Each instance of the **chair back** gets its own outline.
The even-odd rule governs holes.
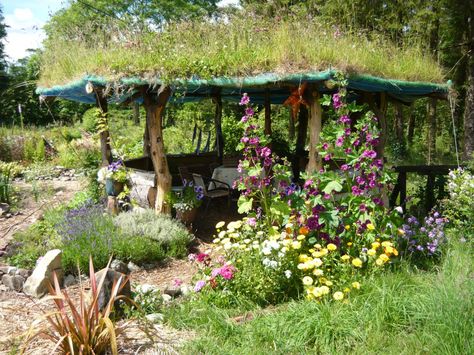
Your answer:
[[[204,195],[207,195],[207,189],[203,178],[202,175],[193,173],[194,174],[192,174],[195,185],[203,188],[203,191]]]

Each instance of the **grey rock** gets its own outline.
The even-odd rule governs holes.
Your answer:
[[[130,281],[125,274],[109,269],[102,269],[95,274],[96,279],[98,284],[100,283],[101,279],[105,277],[103,285],[99,293],[98,301],[99,309],[104,309],[110,300],[112,288],[114,283],[119,282],[119,279],[122,278],[121,280],[127,280],[124,286],[118,293],[118,295],[122,295],[126,297],[131,298],[131,292]],[[119,301],[115,302],[115,307],[119,306]]]
[[[180,287],[168,286],[163,292],[163,293],[168,295],[172,297],[176,297],[180,296],[182,292]]]
[[[2,215],[7,213],[8,211],[9,213],[10,206],[8,204],[4,203],[0,203],[0,216],[2,216]]]
[[[10,266],[9,265],[7,272],[8,275],[14,276],[16,273],[18,269],[16,267]]]
[[[140,267],[132,262],[129,262],[128,265],[127,265],[130,272],[136,272],[140,270]]]
[[[22,290],[25,280],[23,277],[15,275],[8,275],[6,274],[2,276],[2,282],[8,289],[13,290],[19,292]]]
[[[76,278],[72,275],[67,275],[64,280],[63,285],[65,287],[69,287],[75,284],[76,284]]]
[[[110,265],[110,269],[111,269],[124,274],[128,274],[129,273],[129,269],[127,265],[123,262],[117,259],[114,259]]]
[[[14,274],[21,276],[26,280],[31,274],[32,273],[31,271],[26,269],[21,268],[15,271],[17,272]]]
[[[164,315],[160,313],[153,313],[151,314],[147,314],[145,317],[147,320],[153,323],[163,323],[164,321]]]
[[[61,258],[62,252],[58,248],[47,252],[39,261],[31,276],[26,281],[23,289],[25,294],[35,297],[41,297],[48,293],[48,284],[53,282],[53,273],[56,273],[60,285],[62,284],[63,278],[63,271],[61,265]]]
[[[5,266],[0,266],[0,273],[5,274],[9,273],[8,272],[9,266],[7,265]]]
[[[181,293],[184,297],[185,296],[190,294],[191,292],[191,288],[187,285],[183,285],[180,287]]]
[[[162,296],[161,294],[164,303],[168,303],[172,301],[173,297],[168,294],[163,293]]]
[[[136,291],[140,293],[159,292],[160,290],[158,286],[147,284],[143,284],[141,285],[137,285],[136,287]]]

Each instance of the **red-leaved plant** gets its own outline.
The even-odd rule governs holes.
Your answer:
[[[49,327],[44,327],[35,331],[35,324],[32,325],[27,335],[25,345],[22,350],[22,354],[26,351],[28,346],[34,338],[41,337],[56,343],[52,352],[58,351],[62,354],[80,354],[84,355],[95,354],[104,354],[108,351],[113,354],[118,354],[117,345],[117,337],[124,328],[118,328],[111,317],[116,301],[122,299],[128,302],[133,301],[119,294],[128,281],[128,277],[124,278],[120,277],[112,286],[108,303],[100,311],[98,301],[110,264],[110,259],[102,278],[97,283],[92,258],[90,258],[89,268],[90,274],[90,298],[82,286],[79,301],[79,309],[65,290],[61,290],[57,276],[53,272],[53,279],[54,285],[49,285],[50,298],[54,301],[56,311],[46,312],[42,318],[48,321]]]

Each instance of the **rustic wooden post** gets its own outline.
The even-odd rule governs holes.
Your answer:
[[[133,120],[134,124],[138,126],[140,123],[140,108],[138,103],[137,102],[133,102]]]
[[[395,102],[394,107],[395,105],[395,132],[398,143],[402,145],[403,151],[405,148],[404,125],[404,121],[403,108],[402,104],[399,102]]]
[[[144,142],[143,147],[143,152],[145,156],[150,156],[150,141],[148,125],[148,118],[149,114],[147,109],[146,111],[146,122],[144,130],[143,141]]]
[[[265,89],[265,99],[264,103],[265,111],[265,120],[264,131],[265,135],[271,136],[272,132],[271,123],[271,108],[270,93],[269,89]]]
[[[110,136],[108,126],[108,104],[107,99],[104,94],[103,90],[99,88],[94,88],[96,99],[96,107],[100,110],[101,116],[106,120],[103,126],[100,130],[100,142],[101,148],[102,166],[107,166],[112,162],[112,158],[110,142]]]
[[[171,189],[172,183],[172,179],[169,170],[165,153],[162,132],[162,118],[165,107],[171,93],[170,87],[161,87],[157,96],[143,89],[144,106],[147,113],[146,117],[148,130],[150,141],[150,153],[156,177],[156,184],[157,188],[155,201],[154,205],[156,214],[171,214],[171,207],[166,201],[166,196]]]
[[[414,105],[413,102],[410,106],[409,113],[409,117],[407,135],[407,140],[410,145],[413,141],[413,140],[415,125],[415,120]]]
[[[309,114],[310,112],[309,121],[309,160],[306,168],[306,172],[310,173],[314,173],[319,171],[322,167],[322,160],[317,147],[320,141],[320,136],[322,125],[322,110],[321,105],[319,101],[320,96],[318,92],[313,88],[311,88],[311,92],[309,96]]]
[[[383,160],[384,158],[384,151],[387,139],[388,128],[387,123],[386,117],[387,105],[387,100],[386,93],[380,93],[379,96],[378,105],[374,107],[374,112],[379,121],[380,128],[380,132],[379,143],[376,148],[377,154],[378,157]]]
[[[437,98],[429,98],[427,105],[427,113],[428,135],[427,139],[428,143],[428,165],[430,165],[434,157],[436,148],[436,110]]]
[[[298,120],[298,126],[296,143],[295,150],[295,178],[298,178],[302,168],[301,162],[304,161],[305,155],[305,147],[307,135],[308,125],[308,109],[305,105],[301,105],[300,108]]]
[[[213,100],[215,104],[215,112],[214,119],[216,135],[216,146],[218,158],[218,163],[222,165],[224,153],[224,143],[222,129],[222,99],[220,93],[217,94],[213,96]]]

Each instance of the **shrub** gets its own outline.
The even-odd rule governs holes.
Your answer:
[[[12,199],[13,190],[12,181],[14,177],[20,173],[20,166],[17,164],[12,162],[8,163],[2,162],[0,159],[0,202],[10,203]]]
[[[449,219],[451,224],[462,234],[461,238],[464,240],[468,240],[474,232],[474,175],[467,170],[460,168],[449,172],[449,174],[447,187],[449,192],[449,198],[442,201],[443,214]]]
[[[114,256],[119,259],[126,262],[131,261],[140,265],[163,260],[166,256],[166,253],[161,244],[147,237],[139,236],[128,236],[118,232],[113,239],[112,244]]]
[[[164,215],[156,215],[153,210],[149,209],[144,211],[134,211],[120,214],[114,218],[115,225],[119,227],[124,236],[129,238],[134,237],[140,237],[154,240],[160,244],[169,256],[181,257],[186,255],[187,249],[187,245],[192,241],[192,236],[182,224],[176,220]]]

